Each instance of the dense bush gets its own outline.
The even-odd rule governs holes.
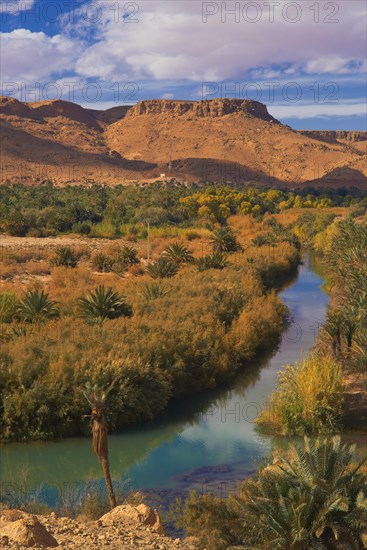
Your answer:
[[[231,380],[237,370],[253,358],[257,350],[275,345],[284,326],[287,310],[273,293],[265,294],[255,266],[243,261],[239,265],[201,272],[189,267],[180,271],[174,278],[162,278],[158,283],[149,283],[146,278],[114,278],[119,301],[123,291],[125,305],[129,303],[134,313],[131,318],[110,318],[110,297],[114,316],[116,296],[107,296],[106,288],[101,301],[96,295],[91,274],[80,267],[72,269],[57,266],[52,273],[51,295],[60,299],[61,317],[44,324],[30,325],[20,338],[14,334],[1,344],[0,355],[1,439],[49,438],[76,435],[88,429],[82,419],[87,404],[79,393],[86,381],[109,385],[118,373],[120,381],[112,391],[108,422],[113,431],[127,423],[151,418],[164,408],[169,400],[216,386],[221,381]],[[82,306],[86,319],[104,319],[103,323],[94,324],[82,323],[75,316]],[[84,288],[91,288],[91,294],[77,307],[77,299]],[[257,258],[257,264],[267,264],[266,255]],[[284,252],[279,252],[279,261],[287,261]]]

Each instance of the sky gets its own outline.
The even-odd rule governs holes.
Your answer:
[[[73,101],[89,108],[103,109],[153,98],[194,100],[224,98],[253,99],[265,103],[270,113],[284,123],[298,129],[366,130],[366,53],[367,0],[309,1],[267,0],[247,1],[151,0],[0,0],[1,38],[1,93],[25,101],[39,101],[54,99]]]

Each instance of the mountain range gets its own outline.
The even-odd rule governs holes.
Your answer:
[[[104,111],[84,108],[76,104],[61,100],[26,103],[4,95],[0,100],[1,171],[0,181],[35,183],[50,179],[56,184],[98,183],[111,185],[173,178],[190,181],[226,182],[239,184],[253,182],[276,186],[298,187],[307,185],[327,187],[352,187],[367,188],[367,132],[329,131],[297,131],[281,123],[269,114],[266,105],[252,100],[216,99],[202,101],[152,100],[141,101],[132,106],[117,106]]]

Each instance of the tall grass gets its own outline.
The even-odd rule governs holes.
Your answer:
[[[269,410],[263,411],[257,419],[257,423],[268,430],[285,435],[299,435],[307,433],[331,433],[339,430],[343,401],[343,375],[341,365],[328,356],[320,356],[314,354],[309,358],[305,358],[294,366],[288,365],[279,374],[276,388],[272,395]]]

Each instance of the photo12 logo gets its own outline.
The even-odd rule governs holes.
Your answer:
[[[290,2],[270,1],[258,2],[254,1],[230,2],[217,2],[207,1],[202,3],[202,22],[206,24],[218,20],[222,23],[241,23],[252,24],[261,22],[274,23],[278,21],[282,21],[291,24],[295,24],[311,17],[313,22],[317,24],[319,23],[332,24],[339,23],[338,15],[340,10],[340,5],[336,2]]]
[[[70,0],[66,1],[53,1],[43,0],[33,4],[28,0],[2,0],[0,8],[1,20],[4,24],[10,22],[12,17],[20,17],[21,23],[25,24],[34,23],[43,23],[54,24],[62,20],[64,24],[74,24],[82,22],[92,25],[103,21],[108,15],[108,20],[116,23],[133,24],[139,23],[139,17],[140,8],[138,2],[105,2],[89,1],[84,4],[81,0],[77,1]]]
[[[232,99],[249,100],[263,102],[270,104],[280,101],[288,103],[299,103],[307,98],[309,102],[317,104],[321,103],[328,104],[332,104],[339,103],[339,96],[340,89],[338,84],[332,81],[324,82],[315,82],[311,85],[303,86],[297,82],[293,81],[287,82],[274,81],[254,82],[247,82],[226,81],[222,82],[202,82],[202,100],[219,99]]]
[[[115,82],[108,86],[102,86],[97,82],[81,82],[73,80],[68,81],[66,80],[61,82],[53,81],[45,83],[35,82],[31,84],[23,82],[5,81],[1,82],[1,95],[15,98],[25,102],[33,102],[62,100],[72,102],[81,102],[94,104],[103,101],[109,101],[121,105],[134,103],[139,100],[138,95],[140,88],[138,82]]]

